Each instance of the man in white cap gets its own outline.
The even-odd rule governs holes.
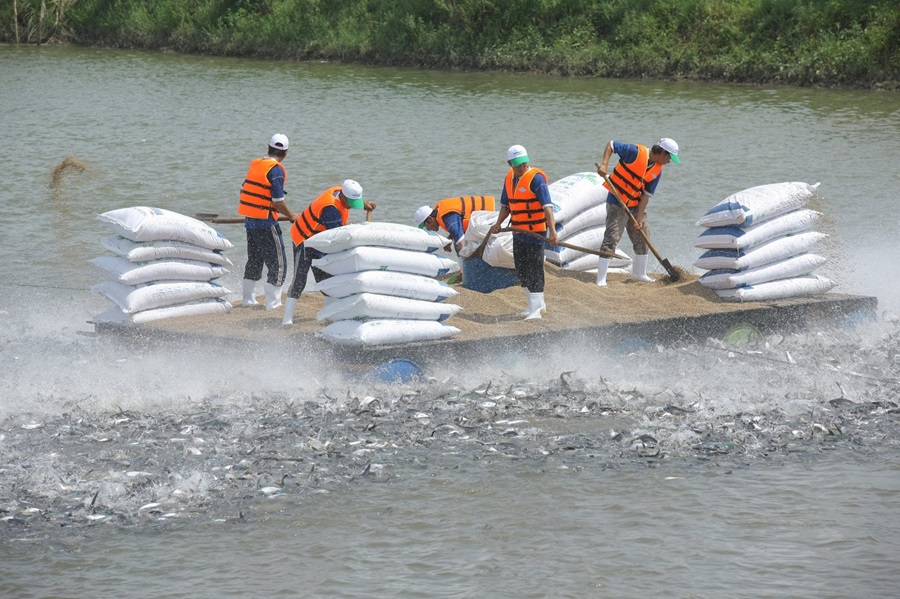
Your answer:
[[[653,280],[647,275],[648,247],[646,239],[641,231],[649,237],[649,229],[646,213],[647,204],[655,192],[662,174],[662,167],[671,162],[680,164],[678,143],[669,138],[663,138],[649,149],[643,145],[610,141],[605,148],[602,161],[596,164],[598,174],[609,179],[621,198],[627,204],[627,209],[623,207],[610,189],[607,198],[607,213],[605,234],[600,251],[614,254],[624,229],[631,240],[635,254],[632,266],[632,278],[646,283]],[[610,259],[600,257],[597,276],[597,286],[607,287],[606,280]],[[607,169],[613,152],[619,157],[618,163],[610,175]],[[626,210],[633,213],[636,226]],[[609,190],[609,185],[604,181],[604,186]]]
[[[255,286],[262,277],[263,265],[268,269],[266,282],[264,286],[267,311],[281,306],[281,288],[285,280],[287,264],[284,242],[278,221],[281,217],[293,222],[295,216],[286,205],[284,186],[288,175],[281,163],[288,153],[289,141],[285,134],[274,134],[269,142],[267,156],[252,161],[240,191],[239,214],[245,217],[248,259],[244,270],[242,306],[258,305],[255,296]]]
[[[468,228],[469,220],[473,211],[495,211],[495,200],[493,196],[465,196],[443,199],[437,202],[433,209],[429,206],[423,206],[417,209],[414,216],[416,225],[429,231],[435,232],[442,228],[447,231],[453,241],[457,254],[461,248],[464,235]],[[450,249],[448,244],[444,249]]]
[[[364,200],[362,186],[356,181],[348,178],[342,184],[328,188],[317,197],[295,220],[291,228],[294,256],[294,279],[287,295],[283,320],[283,325],[292,325],[293,314],[297,301],[306,285],[312,260],[325,256],[322,252],[305,246],[305,241],[319,232],[349,224],[349,209],[365,209],[368,213],[376,208],[376,202]],[[327,279],[332,275],[312,266],[313,276],[317,282]]]
[[[499,232],[505,219],[510,216],[510,226],[545,237],[551,246],[558,242],[547,176],[543,171],[530,165],[526,149],[520,145],[512,145],[507,152],[507,162],[510,166],[501,195],[501,206],[497,221],[490,231],[493,235]],[[539,319],[546,306],[544,299],[544,257],[545,241],[528,234],[513,232],[513,254],[516,273],[524,290],[528,305],[522,313],[526,319]]]

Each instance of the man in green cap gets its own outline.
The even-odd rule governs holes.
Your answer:
[[[347,179],[342,185],[330,187],[320,194],[296,219],[291,229],[291,235],[294,247],[294,279],[288,292],[283,320],[283,325],[293,325],[292,318],[297,301],[306,285],[309,271],[313,260],[325,256],[321,251],[305,247],[305,241],[319,232],[349,224],[349,209],[365,209],[368,213],[376,208],[376,202],[363,200],[362,186],[355,180]],[[320,269],[312,267],[314,277],[317,283],[332,276]]]
[[[515,268],[528,303],[527,307],[521,314],[526,320],[542,318],[542,312],[546,310],[544,295],[545,280],[544,273],[544,254],[545,242],[553,246],[558,241],[547,175],[541,169],[530,166],[530,160],[524,147],[517,144],[507,149],[507,163],[510,168],[505,179],[500,201],[501,205],[496,223],[490,230],[490,234],[498,234],[506,218],[510,216],[510,226],[532,233],[536,233],[537,237],[525,233],[513,232],[513,255]]]
[[[625,228],[631,240],[635,254],[632,269],[632,279],[647,282],[653,281],[646,273],[649,249],[646,240],[639,230],[650,235],[646,215],[646,207],[660,180],[663,166],[671,162],[680,164],[678,143],[669,138],[663,138],[649,149],[642,145],[610,141],[605,148],[602,161],[596,165],[598,174],[607,178],[609,161],[614,152],[620,159],[608,179],[628,208],[623,207],[605,181],[604,185],[608,190],[606,228],[600,251],[614,254]],[[610,259],[599,257],[597,286],[607,287],[606,277]],[[627,211],[631,211],[637,224],[633,223]]]

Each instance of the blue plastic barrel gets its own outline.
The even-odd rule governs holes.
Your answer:
[[[462,263],[463,286],[474,291],[485,293],[520,284],[514,269],[494,267],[479,258],[465,258]]]
[[[413,360],[402,358],[396,358],[377,366],[371,372],[372,377],[382,382],[389,383],[407,383],[418,377],[422,376],[423,372],[419,365]]]

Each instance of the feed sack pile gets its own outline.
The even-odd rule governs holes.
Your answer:
[[[605,232],[607,191],[599,174],[590,172],[580,172],[551,183],[549,189],[553,205],[558,240],[567,244],[594,250],[600,250]],[[545,250],[547,260],[569,270],[588,271],[597,269],[599,257],[583,251],[556,245]],[[613,258],[610,263],[610,272],[630,272],[632,259],[621,250],[616,249],[617,258]]]
[[[813,230],[821,214],[805,207],[808,199],[816,194],[819,183],[786,182],[748,188],[724,199],[706,213],[696,224],[707,229],[695,240],[695,247],[707,250],[693,263],[696,267],[707,271],[699,280],[725,301],[762,301],[824,294],[836,284],[829,279],[811,273],[826,262],[826,258],[809,251],[827,236]]]
[[[369,222],[364,224],[352,224],[318,233],[305,242],[310,247],[325,253],[324,257],[312,261],[312,265],[334,276],[317,284],[317,289],[326,295],[326,304],[317,315],[318,320],[331,322],[315,336],[340,345],[361,346],[387,345],[450,338],[460,330],[442,322],[457,313],[461,307],[444,301],[458,294],[455,290],[436,278],[459,271],[456,261],[435,254],[447,242],[435,233],[402,224]]]
[[[213,281],[227,274],[232,262],[221,252],[233,248],[233,244],[206,223],[179,213],[153,207],[130,207],[111,211],[98,215],[98,220],[110,226],[115,234],[101,240],[102,246],[113,254],[100,256],[89,261],[107,273],[108,280],[93,286],[91,290],[108,298],[115,306],[95,317],[93,322],[122,325],[134,325],[172,317],[230,312],[231,304],[224,298],[231,292]]]

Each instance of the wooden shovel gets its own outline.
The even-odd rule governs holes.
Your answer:
[[[681,273],[672,265],[668,259],[663,258],[653,245],[647,235],[639,225],[638,221],[619,194],[616,188],[611,182],[607,176],[602,175],[612,193],[629,216],[636,229],[641,235],[656,258],[660,262],[667,272],[671,281],[676,282],[681,279]],[[600,164],[595,163],[599,173]]]
[[[216,224],[243,224],[245,221],[244,217],[222,217],[214,213],[198,213],[193,216],[199,220]],[[372,211],[366,211],[366,221],[370,222],[372,218]]]
[[[611,259],[616,259],[621,257],[613,253],[603,251],[558,241],[556,245],[562,247],[594,255]],[[511,231],[517,233],[529,235],[546,241],[546,237],[530,231],[516,227],[509,227],[501,229],[501,232],[506,231]]]
[[[245,221],[244,217],[222,217],[217,214],[211,213],[196,213],[193,218],[207,222],[218,224],[243,224]]]

